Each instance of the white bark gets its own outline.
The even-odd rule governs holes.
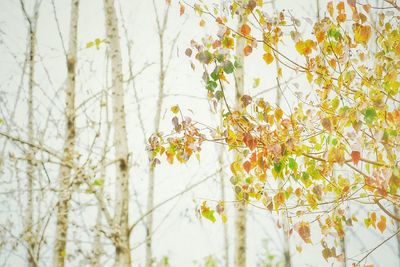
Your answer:
[[[131,266],[131,262],[129,238],[129,228],[128,224],[129,214],[129,177],[128,154],[128,145],[125,113],[123,84],[122,61],[119,36],[118,21],[113,0],[104,0],[105,23],[107,38],[109,44],[111,61],[112,77],[112,93],[113,119],[114,137],[115,157],[117,162],[116,169],[115,196],[115,211],[113,223],[113,239],[116,250],[114,266],[122,267]]]
[[[161,109],[164,95],[165,75],[164,52],[164,33],[167,26],[169,6],[168,3],[165,11],[162,24],[161,24],[157,10],[155,1],[153,0],[153,5],[156,18],[159,42],[159,89],[157,101],[156,112],[154,120],[154,131],[158,133],[160,124],[161,114]],[[149,267],[153,266],[153,262],[154,260],[152,250],[153,219],[153,212],[148,214],[146,222],[146,266]],[[155,171],[154,166],[150,165],[149,179],[148,184],[147,207],[148,211],[154,209],[154,198],[155,176]]]
[[[282,210],[281,214],[280,214],[283,232],[283,251],[284,261],[285,267],[291,267],[290,241],[290,228],[287,211],[286,210]],[[283,93],[280,85],[279,68],[280,70],[279,58],[277,53],[274,53],[277,74],[276,79],[277,79],[276,98],[276,106],[280,108],[282,96]],[[276,13],[277,12],[275,4],[275,1],[272,2],[273,9]],[[283,181],[279,181],[279,187],[283,186]],[[274,47],[278,50],[278,44]]]
[[[97,209],[95,229],[94,237],[93,252],[93,260],[92,267],[101,267],[101,258],[104,253],[103,248],[101,244],[101,234],[102,236],[101,229],[102,225],[103,211],[100,203],[99,202]],[[105,138],[102,155],[102,161],[100,173],[100,178],[105,180],[106,174],[106,165],[105,163],[107,158],[108,144],[110,136],[111,125],[109,119],[109,114],[108,89],[104,94],[105,103],[104,107],[106,115],[106,121],[107,125]],[[104,189],[102,185],[98,191],[99,198],[104,199]],[[108,226],[112,226],[111,221]]]
[[[224,147],[220,147],[218,162],[220,169],[219,175],[220,177],[220,183],[221,201],[225,201],[225,182],[224,167],[223,169],[224,163],[224,156],[223,152],[225,151]],[[223,225],[223,229],[224,249],[223,251],[224,255],[224,265],[225,267],[229,267],[229,245],[228,230],[228,226],[225,222]],[[221,127],[222,125],[222,117],[221,119]]]
[[[247,209],[245,201],[238,203],[235,221],[235,240],[234,267],[246,267],[246,211]],[[236,56],[242,67],[237,69],[235,73],[236,93],[236,108],[241,110],[241,103],[240,99],[244,92],[244,64],[245,54],[244,56],[245,39],[239,37],[237,40],[236,52]],[[248,20],[244,17],[239,26],[239,27]]]
[[[67,82],[65,99],[66,103],[65,111],[66,127],[65,139],[62,160],[64,164],[60,166],[59,183],[59,198],[57,208],[56,239],[55,242],[53,260],[53,266],[62,267],[65,265],[65,257],[67,254],[66,248],[67,244],[66,240],[68,231],[68,220],[70,201],[72,193],[71,183],[74,161],[75,137],[76,133],[75,124],[75,95],[77,52],[77,37],[78,29],[79,7],[79,0],[73,0],[71,3],[69,49],[66,60],[67,60]]]
[[[30,146],[26,156],[27,158],[27,166],[26,170],[27,176],[27,196],[26,221],[26,232],[25,239],[27,243],[28,265],[31,267],[38,266],[37,247],[37,236],[36,231],[34,228],[34,196],[35,174],[36,169],[35,166],[35,148]],[[32,17],[28,15],[25,6],[24,1],[20,0],[21,7],[25,17],[27,19],[29,26],[28,40],[29,44],[28,66],[29,70],[28,83],[28,118],[27,122],[28,138],[28,143],[33,143],[34,137],[34,131],[33,127],[34,119],[34,107],[33,98],[35,86],[35,68],[36,46],[37,45],[36,38],[37,22],[38,18],[39,4],[37,1],[34,6],[34,13]]]
[[[400,235],[398,235],[400,234],[396,235],[397,247],[397,253],[399,260],[400,258]],[[399,207],[395,206],[394,209],[394,215],[398,218],[400,218],[400,211]],[[396,229],[400,229],[400,222],[396,220],[395,222],[396,226]]]

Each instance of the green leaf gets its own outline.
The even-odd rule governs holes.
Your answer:
[[[91,184],[94,186],[102,186],[104,183],[105,182],[104,179],[97,179]]]
[[[212,210],[206,210],[208,211],[203,211],[202,213],[203,217],[204,217],[214,223],[216,220],[216,219],[214,215],[214,211]]]
[[[376,118],[377,118],[377,114],[376,110],[372,107],[370,107],[366,109],[364,113],[364,119],[367,124],[369,124],[373,123]]]
[[[292,158],[289,158],[289,163],[288,165],[291,170],[296,170],[298,165],[297,166],[297,162]]]
[[[210,64],[213,60],[213,54],[208,51],[203,51],[199,53],[196,56],[196,57],[201,63],[206,64]]]
[[[228,74],[232,73],[234,70],[234,64],[230,61],[225,61],[223,67],[224,72]]]
[[[206,89],[209,91],[215,91],[213,90],[217,87],[217,83],[214,81],[210,80],[207,82]]]
[[[220,68],[221,67],[217,66],[210,75],[213,80],[215,81],[219,79],[220,69]]]
[[[282,171],[283,167],[283,165],[281,161],[277,163],[274,163],[274,169],[277,174],[278,174]]]
[[[223,98],[223,92],[220,90],[218,90],[215,94],[216,99],[219,100]]]

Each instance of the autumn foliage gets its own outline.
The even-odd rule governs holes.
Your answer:
[[[311,225],[319,225],[323,247],[322,255],[326,258],[341,258],[324,240],[331,234],[341,238],[344,234],[344,227],[350,227],[357,222],[376,229],[380,233],[385,232],[388,222],[398,220],[391,208],[399,205],[400,169],[400,98],[399,87],[400,47],[399,14],[388,15],[378,10],[373,10],[369,4],[361,5],[353,1],[328,3],[326,16],[315,22],[305,38],[297,29],[301,21],[285,11],[280,12],[273,17],[266,14],[263,1],[247,1],[247,4],[232,3],[230,7],[230,14],[225,16],[216,11],[211,13],[205,6],[195,5],[194,10],[208,21],[214,21],[219,30],[201,41],[193,41],[186,52],[187,56],[205,67],[203,78],[207,96],[216,109],[222,102],[223,128],[204,131],[177,106],[171,109],[175,116],[172,121],[173,133],[166,138],[155,132],[148,140],[154,163],[159,163],[161,157],[166,157],[169,163],[186,162],[194,155],[200,155],[203,142],[219,142],[232,152],[239,152],[230,165],[232,186],[240,200],[272,212],[287,211],[292,231],[297,232],[305,243],[313,243]],[[291,72],[304,76],[309,85],[306,96],[299,96],[297,104],[285,110],[265,99],[242,95],[242,109],[236,111],[225,97],[229,92],[235,71],[243,65],[235,59],[235,44],[240,37],[246,39],[244,54],[249,57],[260,55],[267,65],[278,59],[282,69],[278,70],[279,75]],[[367,217],[360,218],[344,211],[343,205],[350,202],[376,205],[380,211],[368,213]],[[277,48],[285,37],[290,35],[290,45],[302,57],[302,61],[296,61]],[[215,221],[214,209],[204,202],[200,208],[205,218]],[[236,27],[233,21],[245,15],[250,21]],[[220,215],[224,215],[223,209],[215,207]]]

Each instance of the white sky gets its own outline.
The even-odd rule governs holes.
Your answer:
[[[219,219],[213,224],[196,216],[196,205],[206,198],[212,206],[212,200],[220,200],[218,176],[188,193],[157,210],[155,216],[154,248],[156,257],[169,256],[172,266],[194,266],[208,255],[215,255],[222,263],[223,242],[222,226]],[[39,58],[36,77],[38,87],[35,96],[37,130],[44,133],[45,144],[56,149],[61,149],[63,128],[62,120],[63,98],[62,89],[64,85],[66,71],[64,57],[50,0],[44,0],[40,10],[38,29],[38,48]],[[166,38],[169,43],[180,30],[180,35],[166,80],[166,94],[171,96],[165,97],[162,115],[173,105],[178,104],[184,112],[199,121],[213,125],[217,124],[217,116],[211,114],[201,79],[201,70],[198,64],[196,71],[191,71],[189,59],[183,54],[192,39],[198,40],[206,34],[216,34],[211,21],[204,29],[197,26],[200,20],[188,7],[184,16],[180,17],[177,2],[173,0]],[[147,138],[152,131],[158,85],[158,63],[159,51],[153,7],[150,0],[116,0],[118,16],[121,8],[130,39],[133,43],[133,61],[136,72],[148,63],[154,63],[135,80],[142,108],[140,112],[144,120]],[[8,118],[14,105],[21,74],[21,65],[25,57],[27,26],[20,9],[18,0],[0,0],[0,82],[1,117]],[[105,44],[99,48],[85,48],[86,43],[105,36],[102,0],[81,0],[79,25],[78,84],[77,107],[88,97],[105,88]],[[206,143],[200,164],[193,159],[183,166],[176,165],[172,166],[164,161],[157,169],[155,204],[183,190],[187,186],[215,172],[217,168],[217,151],[215,145]],[[131,83],[126,88],[126,107],[130,149],[132,153],[131,186],[131,223],[139,217],[137,201],[145,211],[147,178],[147,155],[144,149],[143,136],[139,126],[137,108]],[[249,208],[248,219],[248,266],[255,266],[264,252],[263,239],[270,239],[269,250],[276,255],[282,251],[281,233],[276,226],[277,216],[263,210]],[[70,228],[70,240],[79,240],[84,251],[89,253],[92,239],[88,227],[93,226],[96,213],[92,196],[85,194],[83,189],[75,195],[71,219],[76,225]],[[266,66],[256,55],[248,57],[245,65],[246,85],[251,95],[275,85],[275,65]],[[332,266],[323,260],[316,227],[313,232],[314,245],[304,245],[302,254],[296,253],[295,244],[303,244],[295,232],[291,238],[292,266]],[[357,256],[391,234],[390,230],[381,235],[361,227],[356,227],[346,232],[348,256]],[[1,194],[0,199],[0,225],[10,219],[14,221],[13,232],[18,233],[21,227],[21,219],[16,194]],[[315,0],[306,1],[278,0],[276,8],[290,10],[298,18],[315,17]],[[380,266],[399,266],[394,239],[380,248],[368,259]],[[1,192],[17,188],[18,176],[24,185],[23,164],[21,160],[18,164],[21,173],[14,172],[12,162],[4,165],[0,173]],[[21,99],[16,107],[15,126],[11,132],[25,138],[26,112],[26,76]],[[55,0],[57,15],[65,45],[67,46],[69,27],[69,1]],[[24,249],[20,247],[14,252],[0,251],[0,266],[24,266]],[[83,152],[92,139],[94,132],[87,124],[84,113],[80,113],[78,124],[79,144]],[[48,244],[43,248],[43,266],[51,266],[52,246],[54,235],[54,222],[52,219],[46,235]],[[69,245],[69,266],[84,266],[82,255],[75,254],[76,245]],[[134,266],[144,266],[144,245],[133,249],[132,255]],[[132,249],[144,241],[144,228],[139,223],[132,235]],[[233,229],[234,207],[228,205],[231,257],[233,254]],[[93,101],[87,107],[88,115],[98,119],[99,102]],[[48,165],[48,171],[54,187],[58,171],[55,165]],[[167,111],[161,126],[165,132],[169,132],[171,115]],[[126,39],[122,37],[124,67],[127,75],[127,58]],[[49,194],[42,208],[46,210],[55,199],[53,194]],[[252,89],[253,78],[261,77],[262,82],[259,88]],[[9,144],[6,151],[21,154],[17,147]],[[309,90],[301,77],[298,81],[300,89]],[[276,95],[272,92],[265,97],[273,103]],[[291,104],[295,99],[288,91],[285,95]],[[163,10],[165,0],[158,0],[158,9]],[[228,199],[234,198],[227,180]],[[296,58],[294,51],[285,49],[285,54]],[[107,255],[114,253],[111,246],[106,246]],[[310,25],[302,21],[307,33],[311,30]],[[284,78],[289,79],[294,75],[284,72]],[[112,260],[104,261],[104,266],[111,266]],[[49,113],[53,116],[50,122],[46,119]],[[9,131],[4,124],[0,131]],[[102,144],[98,142],[96,146],[99,151]],[[226,174],[228,180],[230,172],[227,167]],[[321,0],[321,7],[327,3]],[[353,212],[358,207],[350,207]],[[83,202],[89,205],[76,205]]]

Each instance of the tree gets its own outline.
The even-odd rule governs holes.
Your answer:
[[[74,165],[74,156],[76,133],[75,120],[76,116],[75,111],[75,94],[77,55],[77,41],[78,29],[79,7],[79,0],[73,0],[71,3],[70,30],[69,41],[69,50],[66,56],[67,66],[67,81],[65,95],[65,118],[66,122],[64,147],[63,152],[62,161],[64,164],[60,165],[59,182],[59,197],[57,205],[56,239],[54,249],[54,266],[59,266],[61,267],[65,265],[65,257],[67,253],[66,248],[67,242],[69,209],[72,190],[71,185],[75,182],[72,177]]]
[[[111,74],[112,84],[112,103],[113,125],[114,133],[113,137],[115,149],[116,171],[115,196],[115,211],[113,221],[113,240],[115,247],[115,259],[114,266],[130,266],[131,262],[129,232],[129,167],[128,156],[129,158],[125,113],[124,98],[122,60],[118,26],[118,21],[113,0],[104,0],[105,25],[107,38],[109,43],[112,75]]]
[[[28,142],[32,143],[35,135],[33,126],[34,122],[34,104],[35,74],[36,49],[37,43],[36,37],[37,31],[37,24],[39,13],[40,1],[35,2],[34,7],[33,16],[29,15],[26,9],[24,1],[20,0],[20,4],[24,15],[28,23],[29,28],[28,32],[29,52],[27,56],[27,60],[29,68],[28,85],[28,119],[27,123],[28,133]],[[35,174],[35,153],[36,151],[34,147],[29,147],[26,157],[27,157],[27,166],[26,170],[28,181],[27,191],[28,195],[27,199],[26,218],[26,235],[28,260],[29,266],[38,266],[37,250],[38,246],[37,234],[35,233],[34,212],[34,184],[36,183]]]
[[[150,146],[154,157],[165,156],[169,163],[186,162],[194,155],[199,154],[204,141],[221,143],[238,155],[231,163],[231,181],[239,200],[271,212],[287,211],[290,228],[296,232],[307,245],[312,243],[311,225],[318,225],[322,235],[322,254],[325,259],[333,258],[344,261],[343,255],[337,255],[335,247],[329,245],[328,238],[331,233],[342,239],[345,225],[351,226],[361,219],[366,226],[385,232],[388,218],[395,221],[400,220],[388,207],[400,205],[398,194],[400,182],[399,145],[400,136],[399,83],[400,41],[399,16],[385,14],[367,4],[359,5],[354,1],[328,3],[326,16],[313,24],[313,31],[304,36],[299,33],[300,20],[283,11],[272,18],[265,13],[263,1],[234,1],[230,7],[232,19],[201,4],[195,4],[192,8],[200,15],[215,20],[219,30],[217,34],[203,38],[201,42],[192,41],[191,49],[195,50],[194,57],[206,68],[203,78],[209,99],[224,103],[223,114],[224,128],[211,135],[201,129],[191,119],[177,114],[180,108],[174,107],[173,132],[166,138],[156,133],[150,140]],[[235,37],[246,41],[244,52],[247,56],[263,58],[267,66],[277,59],[283,67],[282,75],[292,72],[301,73],[310,86],[304,97],[299,95],[295,104],[284,111],[281,107],[274,107],[265,99],[244,95],[240,99],[245,110],[234,108],[228,103],[229,87],[233,77],[240,69],[233,52],[240,42],[235,43]],[[364,205],[375,204],[381,212],[371,211],[362,219],[344,212],[343,203],[360,202]],[[302,59],[301,63],[283,53],[283,44],[278,51],[277,45],[285,42],[294,48]],[[230,26],[231,21],[247,15],[252,19],[238,31]],[[201,209],[203,216],[215,222],[214,209],[203,202]],[[379,48],[373,54],[369,48],[374,39]],[[391,9],[400,9],[394,1],[386,1]],[[376,28],[370,25],[370,17],[378,17]],[[360,264],[373,250],[354,264]],[[335,169],[343,170],[339,174]]]
[[[235,241],[234,266],[239,267],[246,267],[247,233],[247,220],[246,215],[247,205],[243,198],[239,198],[238,206],[235,221]],[[246,54],[250,53],[249,46],[246,46],[246,40],[239,37],[237,40],[236,51],[235,51],[237,63],[242,65],[238,67],[235,73],[235,106],[237,110],[243,110],[244,106],[241,102],[241,98],[245,95],[244,79],[245,77],[244,73],[245,57]],[[239,19],[238,31],[247,31],[249,27],[247,24],[247,18],[248,14],[244,13]],[[242,176],[242,180],[246,179]]]

